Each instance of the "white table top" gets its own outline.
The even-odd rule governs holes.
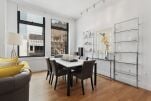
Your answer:
[[[82,66],[84,61],[86,60],[79,60],[76,62],[71,62],[63,60],[60,58],[51,58],[51,60],[55,60],[56,62],[68,68],[79,66]]]

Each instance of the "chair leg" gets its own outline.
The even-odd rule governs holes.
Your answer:
[[[47,80],[49,75],[49,71],[47,71],[46,80]]]
[[[84,84],[82,79],[81,82],[83,95],[85,94],[84,89]]]
[[[65,81],[66,82],[67,82],[66,75],[64,76],[65,78],[64,77]]]
[[[54,75],[55,74],[52,74],[52,77],[51,84],[52,86]]]
[[[67,81],[66,80],[66,75],[64,75],[63,78],[63,80]]]
[[[92,90],[94,90],[93,82],[93,78],[91,76],[91,82]]]
[[[56,76],[55,87],[54,85],[54,90],[56,90],[57,83],[58,79],[58,76]]]
[[[78,78],[76,76],[76,83],[78,83]]]
[[[49,80],[49,85],[51,80],[52,74],[52,73],[48,74],[50,75]]]
[[[70,84],[72,88],[73,86],[73,75],[71,75],[71,77]]]

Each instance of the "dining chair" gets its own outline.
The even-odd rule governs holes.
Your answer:
[[[78,59],[81,59],[81,57],[80,55]]]
[[[50,61],[52,68],[52,76],[51,85],[53,81],[53,77],[56,76],[55,84],[54,89],[55,91],[56,89],[57,84],[58,80],[58,77],[67,75],[67,70],[65,70],[65,69],[60,66],[62,65],[57,64],[55,60],[50,60]]]
[[[77,71],[81,71],[82,66],[77,67],[79,68],[75,68],[72,70]],[[89,60],[89,57],[86,57],[85,60]],[[76,84],[78,82],[78,78],[76,78]],[[81,59],[81,56],[79,56],[79,59]],[[72,79],[73,80],[73,76]],[[72,82],[73,82],[74,81],[72,81]]]
[[[86,60],[89,60],[89,57],[86,57]]]
[[[93,67],[95,63],[95,60],[90,60],[92,61],[85,61],[82,67],[81,71],[77,71],[73,72],[73,74],[72,75],[79,79],[81,79],[81,81],[83,96],[85,94],[84,89],[84,80],[90,78],[91,82],[92,90],[94,90],[93,83],[93,77],[92,79],[93,73]]]
[[[49,84],[50,84],[50,81],[52,76],[52,67],[51,67],[50,59],[49,58],[46,58],[46,63],[47,63],[47,75],[46,75],[46,81],[48,78],[49,77]],[[49,76],[50,76],[50,77]]]

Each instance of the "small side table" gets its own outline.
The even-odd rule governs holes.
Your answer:
[[[109,61],[110,63],[110,79],[112,79],[112,67],[111,69],[112,65],[112,61],[113,62],[115,61],[110,59],[105,60],[107,59],[100,59],[98,58],[97,60],[105,61]]]

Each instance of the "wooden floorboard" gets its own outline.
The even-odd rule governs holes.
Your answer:
[[[30,101],[151,101],[151,92],[141,89],[139,89],[114,81],[100,77],[97,78],[97,86],[96,86],[94,91],[92,91],[91,86],[90,80],[87,80],[83,83],[85,83],[85,95],[83,96],[82,94],[80,82],[79,81],[76,85],[75,81],[72,89],[71,87],[71,96],[66,96],[66,85],[65,81],[61,78],[59,78],[57,88],[56,90],[53,89],[54,85],[54,82],[52,87],[48,82],[48,80],[45,80],[46,74],[46,72],[42,72],[40,73],[34,73],[32,76],[31,82],[30,85]]]

